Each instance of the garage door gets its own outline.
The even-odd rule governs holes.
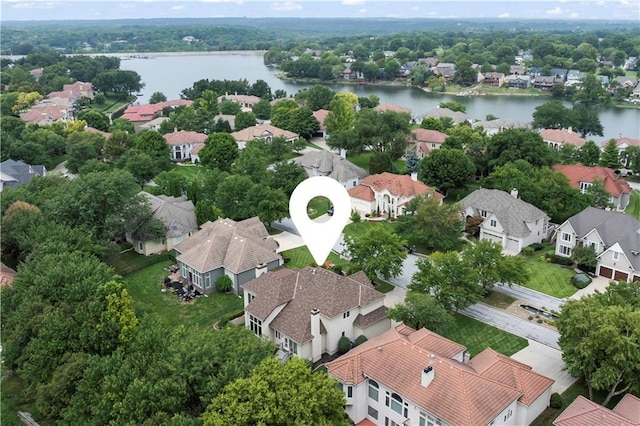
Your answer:
[[[633,281],[636,282],[640,282],[640,276],[636,275],[633,276]]]
[[[503,237],[494,235],[484,232],[483,235],[483,239],[498,243],[498,244],[502,244],[502,238]]]
[[[618,281],[627,281],[628,277],[628,273],[627,273],[620,271],[616,271],[614,277],[615,280]]]
[[[518,248],[518,241],[510,238],[508,238],[507,241],[507,245],[506,249],[510,250],[516,253],[519,251]]]
[[[601,265],[599,275],[608,278],[612,278],[613,276],[613,270],[609,268],[602,266]]]

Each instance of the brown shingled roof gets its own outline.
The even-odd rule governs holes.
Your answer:
[[[436,349],[448,351],[450,355],[456,350],[465,348],[427,330],[413,331],[404,325],[399,328],[391,329],[353,349],[346,354],[326,365],[330,374],[336,377],[344,383],[361,383],[367,377],[377,381],[412,402],[451,424],[468,425],[486,425],[523,394],[517,389],[501,383],[489,377],[483,377],[468,366],[439,353]],[[434,380],[426,387],[421,384],[422,371],[429,365],[433,366]],[[440,344],[440,348],[428,346]]]
[[[353,308],[367,306],[376,301],[385,298],[383,294],[374,289],[370,282],[364,283],[359,281],[360,277],[351,278],[340,275],[322,268],[315,268],[307,267],[292,273],[268,272],[244,284],[243,289],[256,297],[246,306],[245,311],[259,319],[264,320],[281,305],[285,305],[276,315],[271,323],[270,327],[288,336],[298,343],[303,344],[311,339],[310,313],[312,309],[319,309],[321,317],[333,318]]]
[[[239,273],[254,268],[259,264],[280,260],[281,256],[275,253],[278,244],[272,239],[265,239],[268,234],[262,223],[258,220],[259,226],[256,222],[256,217],[239,222],[228,219],[219,219],[214,222],[207,222],[201,226],[200,230],[191,237],[177,245],[175,249],[179,254],[176,259],[192,267],[200,272],[206,272],[222,267],[235,273]]]
[[[437,143],[441,144],[444,143],[448,135],[444,133],[434,130],[418,128],[411,131],[413,139],[417,142]]]

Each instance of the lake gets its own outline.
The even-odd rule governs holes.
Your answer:
[[[273,91],[280,89],[291,95],[314,84],[292,82],[277,78],[278,69],[264,66],[261,54],[239,53],[219,53],[208,55],[189,55],[159,56],[148,59],[131,59],[121,61],[121,69],[137,71],[145,85],[139,103],[147,103],[150,95],[157,91],[164,93],[168,99],[177,99],[183,89],[190,87],[197,81],[202,79],[217,80],[231,80],[246,79],[251,84],[260,79],[266,81]],[[464,97],[427,93],[417,88],[405,87],[338,84],[325,84],[335,91],[349,91],[361,96],[377,95],[382,103],[393,103],[411,108],[413,114],[420,114],[437,107],[441,101],[456,101],[467,105],[467,116],[472,120],[484,120],[488,113],[498,117],[528,122],[532,121],[532,114],[536,107],[549,101],[549,98],[543,98],[520,96],[486,96]],[[593,137],[597,143],[613,137],[625,136],[640,139],[640,109],[610,108],[600,108],[599,114],[604,130],[604,137]]]

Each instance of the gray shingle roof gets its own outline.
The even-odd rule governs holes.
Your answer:
[[[285,304],[284,308],[274,318],[270,326],[301,344],[311,340],[311,310],[318,309],[323,316],[333,318],[345,312],[358,307],[363,307],[384,298],[383,294],[374,289],[369,280],[363,284],[361,275],[345,277],[322,268],[307,267],[300,270],[269,272],[244,284],[243,289],[256,297],[246,306],[245,311],[263,321],[279,306]]]
[[[3,179],[5,185],[13,187],[28,183],[35,176],[46,176],[46,168],[42,165],[30,165],[22,161],[17,161],[9,159],[1,163],[0,164],[0,172],[14,179],[15,180]]]
[[[310,177],[315,176],[314,169],[317,169],[317,176],[328,176],[340,182],[347,181],[356,178],[361,179],[369,175],[367,171],[359,167],[338,155],[325,150],[317,150],[319,151],[310,152],[292,160],[305,169]]]
[[[219,219],[214,222],[206,222],[196,234],[176,246],[175,250],[180,253],[175,260],[185,263],[202,273],[223,267],[236,274],[255,268],[258,264],[267,263],[281,259],[280,255],[275,253],[278,244],[272,239],[268,238],[268,233],[259,218],[255,217],[240,222],[236,222],[230,219]]]
[[[569,222],[579,238],[582,238],[588,233],[594,229],[597,231],[607,248],[618,242],[625,254],[629,259],[635,270],[640,270],[640,254],[633,254],[633,252],[640,253],[640,221],[629,215],[623,213],[603,210],[592,207],[588,207],[567,220]]]
[[[501,190],[481,188],[473,192],[460,201],[460,205],[463,210],[470,208],[474,209],[474,214],[480,215],[480,210],[484,210],[491,213],[495,214],[498,220],[508,234],[523,237],[529,234],[531,231],[525,222],[533,222],[537,219],[545,218],[546,214],[541,210],[536,207]]]
[[[184,196],[178,197],[174,197],[163,195],[156,196],[143,191],[140,194],[144,196],[150,202],[153,216],[164,224],[167,230],[166,237],[169,238],[179,236],[189,232],[197,231],[197,221],[193,203]]]

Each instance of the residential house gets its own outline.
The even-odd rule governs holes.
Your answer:
[[[516,64],[510,66],[510,75],[517,75],[522,76],[526,74],[525,67],[522,65]]]
[[[14,279],[17,273],[14,269],[13,269],[1,262],[0,263],[0,288],[7,287],[11,287]]]
[[[561,129],[545,129],[540,131],[540,135],[544,141],[553,149],[558,150],[565,144],[569,144],[573,145],[577,148],[579,148],[585,144],[587,140],[581,137],[569,127],[567,130]]]
[[[633,90],[632,95],[633,98],[640,98],[640,81],[635,87]]]
[[[417,180],[417,175],[400,175],[384,172],[384,173],[372,175],[365,178],[355,187],[348,190],[349,195],[351,198],[351,209],[358,211],[361,215],[386,214],[392,217],[396,217],[405,213],[405,204],[417,196],[433,196],[441,200],[445,197],[420,181]]]
[[[527,88],[531,87],[531,77],[528,75],[511,75],[506,77],[506,82],[509,88],[527,89]]]
[[[441,62],[436,65],[434,73],[439,76],[443,77],[445,81],[450,81],[453,76],[455,72],[455,63],[450,63]]]
[[[488,72],[484,74],[484,84],[491,86],[500,87],[505,83],[505,76],[503,73],[495,72]]]
[[[468,426],[527,425],[533,422],[549,405],[553,380],[532,371],[531,367],[487,348],[470,360],[465,347],[424,328],[416,330],[401,324],[352,349],[346,354],[326,364],[329,375],[337,379],[345,397],[345,410],[352,422],[361,425],[463,425]]]
[[[340,155],[324,150],[315,150],[294,159],[294,163],[304,168],[309,177],[318,176],[328,176],[338,181],[347,189],[357,186],[363,178],[369,175],[367,171],[357,166],[345,158],[347,156]]]
[[[127,241],[132,244],[135,252],[146,256],[166,252],[172,250],[175,246],[191,236],[198,229],[196,217],[193,203],[184,196],[178,197],[174,197],[163,195],[156,196],[143,191],[139,193],[148,201],[151,209],[152,217],[162,222],[166,230],[165,234],[160,241],[154,241],[149,239],[139,240],[132,238],[131,235],[127,235]]]
[[[37,82],[39,79],[43,74],[43,69],[41,66],[40,68],[36,68],[29,71],[30,74]]]
[[[339,339],[344,336],[352,340],[362,335],[370,339],[390,328],[391,324],[387,316],[387,309],[384,305],[384,294],[374,289],[370,281],[362,271],[346,277],[323,268],[308,267],[298,270],[285,269],[266,273],[244,284],[245,326],[259,336],[265,337],[279,346],[281,355],[286,358],[292,355],[315,362],[319,360],[323,354],[333,354],[337,352]]]
[[[629,56],[625,61],[625,64],[623,65],[623,69],[628,70],[635,70],[637,67],[637,57],[633,56]]]
[[[632,190],[627,181],[623,179],[610,168],[598,166],[586,166],[579,164],[570,164],[566,165],[560,164],[555,164],[552,169],[561,173],[567,177],[571,186],[580,190],[583,194],[593,184],[594,180],[598,179],[602,181],[605,189],[610,196],[610,201],[617,210],[623,211],[629,202],[630,196]]]
[[[275,252],[278,246],[276,241],[271,239],[264,225],[257,216],[238,222],[228,219],[219,218],[214,222],[209,221],[203,224],[198,232],[194,233],[191,237],[178,244],[174,248],[178,254],[176,260],[179,266],[182,278],[193,285],[197,291],[206,294],[213,292],[216,280],[223,275],[229,276],[233,283],[232,291],[237,294],[241,294],[243,285],[263,273],[283,265],[283,258]]]
[[[17,187],[29,183],[35,176],[46,176],[47,171],[44,165],[30,165],[20,160],[17,161],[10,159],[0,162],[0,193],[4,187]]]
[[[52,92],[47,95],[48,99],[59,98],[67,99],[72,103],[82,98],[93,100],[95,95],[93,87],[91,83],[76,81],[75,83],[63,85],[62,90],[57,92]]]
[[[472,217],[480,217],[484,219],[480,226],[480,239],[493,241],[501,244],[503,248],[513,253],[519,253],[523,248],[535,243],[539,243],[547,237],[549,218],[542,210],[518,198],[518,192],[515,188],[510,194],[502,190],[481,188],[471,193],[459,202],[464,219]]]
[[[174,130],[174,132],[163,135],[167,143],[171,148],[171,161],[183,161],[191,159],[191,151],[198,145],[203,143],[207,139],[208,135],[194,131]]]
[[[213,123],[218,123],[219,121],[226,122],[228,123],[231,130],[235,130],[235,115],[223,114],[217,114],[213,119]]]
[[[594,425],[629,426],[636,426],[640,425],[640,398],[628,393],[616,404],[616,406],[611,410],[598,404],[581,395],[579,395],[553,422],[553,426],[571,426]]]
[[[140,125],[138,129],[139,129],[139,131],[151,130],[155,131],[159,131],[160,129],[161,124],[166,121],[170,119],[167,117],[162,116],[153,119]]]
[[[268,143],[269,143],[276,137],[284,137],[289,142],[293,142],[299,138],[299,135],[293,132],[281,129],[270,124],[263,123],[255,126],[253,126],[231,133],[231,136],[236,140],[239,149],[244,149],[247,143],[255,139],[262,139]]]
[[[564,83],[565,87],[573,86],[575,85],[579,85],[584,77],[586,76],[586,73],[578,70],[569,70],[567,74],[566,82]]]
[[[435,67],[438,63],[438,59],[435,57],[427,57],[425,58],[418,58],[417,62],[420,64],[424,65],[428,68],[430,68]]]
[[[532,67],[529,69],[529,73],[530,77],[534,78],[542,75],[542,68],[540,67]]]
[[[533,60],[533,56],[531,52],[532,51],[524,50],[519,50],[518,54],[514,57],[515,63],[521,65],[523,64],[527,61],[529,61]]]
[[[317,137],[321,137],[326,139],[327,135],[327,131],[325,123],[326,118],[329,112],[330,111],[323,109],[313,111],[313,115],[319,123],[319,130],[313,136]]]
[[[516,120],[506,119],[494,119],[496,120],[482,121],[478,121],[471,124],[472,128],[482,127],[485,131],[488,136],[492,136],[503,131],[503,130],[510,129],[520,128],[525,129],[532,129],[532,124]]]
[[[20,114],[20,119],[27,124],[32,124],[44,126],[49,125],[57,121],[61,121],[65,122],[73,119],[73,108],[70,104],[66,103],[56,105],[47,103],[38,103],[30,108],[29,110]]]
[[[628,76],[617,76],[614,81],[618,84],[617,85],[625,88],[632,91],[637,85],[638,84],[638,80],[634,77]]]
[[[597,74],[596,79],[600,81],[602,86],[606,88],[608,88],[610,85],[610,81],[609,76],[603,75],[598,75]]]
[[[411,109],[407,107],[401,106],[396,104],[388,103],[382,103],[373,108],[375,111],[382,112],[391,111],[399,113],[405,113],[411,115]]]
[[[428,155],[432,150],[440,148],[448,136],[447,134],[434,130],[418,128],[411,131],[411,135],[408,141],[407,154],[410,152],[414,152],[420,160],[421,159]]]
[[[190,152],[192,164],[196,164],[200,163],[201,159],[200,158],[200,154],[201,150],[205,147],[205,143],[196,143]]]
[[[438,107],[430,110],[423,114],[414,117],[414,123],[420,124],[424,118],[430,117],[434,118],[438,118],[447,117],[451,118],[454,124],[459,124],[467,122],[467,117],[465,113],[454,111],[448,108],[442,108]]]
[[[242,110],[248,112],[252,111],[253,106],[258,103],[261,99],[260,97],[251,95],[239,95],[236,93],[231,95],[226,94],[217,98],[218,103],[224,100],[232,101],[237,103],[241,105]]]
[[[166,108],[174,109],[181,106],[192,106],[193,100],[179,99],[177,100],[173,100],[151,104],[140,105],[140,104],[130,106],[126,109],[121,117],[133,123],[135,130],[139,131],[142,125],[151,121]]]
[[[550,90],[556,85],[564,85],[564,80],[553,76],[535,76],[533,82],[533,87],[537,89],[544,90]]]
[[[592,207],[588,207],[579,213],[571,217],[560,226],[557,231],[556,248],[555,253],[560,256],[571,257],[576,246],[580,245],[594,248],[597,255],[596,275],[620,281],[640,281],[640,222],[632,216],[620,212],[608,211]]]
[[[567,78],[568,70],[563,68],[552,68],[550,74],[552,76],[559,80],[561,80],[563,84],[565,82]]]
[[[616,144],[621,160],[623,166],[628,166],[626,158],[622,154],[627,148],[632,146],[636,147],[640,147],[640,139],[636,139],[628,137],[624,137],[621,135],[617,138],[610,138],[616,141]],[[603,146],[611,139],[608,139],[601,142],[601,146],[605,147]]]

